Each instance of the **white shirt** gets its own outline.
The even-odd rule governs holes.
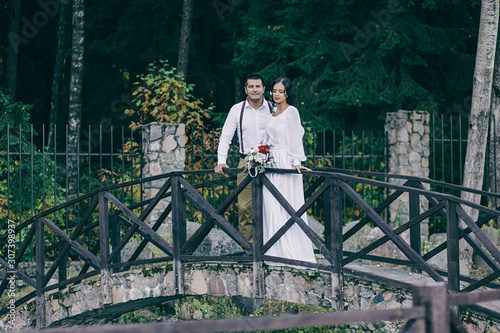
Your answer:
[[[246,101],[242,122],[243,142],[243,147],[245,151],[241,151],[241,144],[240,145],[240,153],[247,154],[251,148],[263,143],[266,135],[267,116],[268,118],[270,114],[268,103],[263,97],[263,102],[261,108],[255,109]],[[228,153],[235,130],[241,143],[240,132],[240,117],[243,101],[232,106],[224,124],[219,141],[218,150],[218,164],[226,164]]]

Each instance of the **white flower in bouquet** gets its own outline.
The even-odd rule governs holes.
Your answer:
[[[259,173],[265,172],[265,166],[272,166],[272,157],[270,153],[271,146],[263,144],[256,147],[251,148],[249,154],[245,158],[247,165],[244,172],[248,172],[250,176],[255,177]]]

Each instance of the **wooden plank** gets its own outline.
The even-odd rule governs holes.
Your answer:
[[[262,249],[263,239],[263,200],[262,183],[261,181],[264,175],[260,174],[258,176],[252,179],[252,222],[253,226],[252,230],[253,234],[253,250],[252,254],[253,262],[253,275],[252,273],[253,281],[253,298],[265,298],[264,275],[262,272],[262,257],[264,253]]]
[[[448,301],[451,306],[455,306],[475,304],[477,303],[493,301],[500,300],[500,290],[490,290],[486,291],[464,292],[450,294],[448,297]]]
[[[99,232],[100,254],[100,268],[101,270],[107,267],[108,262],[109,250],[109,229],[108,206],[108,201],[105,195],[105,192],[99,192],[98,197],[99,195]]]
[[[450,333],[450,312],[447,300],[447,288],[446,283],[442,282],[431,285],[417,286],[412,287],[413,301],[414,306],[424,306],[426,310],[425,320],[426,324],[426,332],[433,333]]]
[[[411,261],[406,259],[400,259],[385,257],[374,255],[368,255],[366,254],[362,256],[363,260],[367,260],[380,262],[385,263],[390,263],[396,265],[407,266],[411,266]],[[347,251],[343,251],[344,256],[350,256],[357,255],[359,252],[354,253],[354,252]],[[343,267],[344,266],[351,262],[347,262],[349,263],[343,263]],[[348,258],[344,259],[345,260]]]
[[[442,277],[429,265],[403,240],[397,235],[394,232],[387,222],[379,215],[349,186],[345,182],[340,182],[341,187],[360,207],[384,233],[390,237],[392,241],[409,259],[413,260],[436,281],[443,281]]]
[[[358,322],[372,322],[402,320],[420,318],[425,315],[425,308],[420,306],[407,309],[362,311],[342,312],[333,312],[317,314],[306,314],[272,317],[252,317],[228,319],[175,322],[167,322],[148,324],[118,325],[110,326],[74,327],[70,328],[72,333],[134,333],[139,332],[143,333],[172,332],[209,333],[232,331],[230,332],[273,330],[293,328],[312,327],[333,326]],[[67,332],[68,328],[54,328],[50,332]]]
[[[172,178],[172,226],[173,248],[172,257],[173,255],[173,267],[174,275],[175,293],[176,295],[183,294],[183,277],[182,264],[180,256],[180,248],[185,242],[186,236],[186,200],[182,192],[180,180],[182,178],[176,176]]]
[[[422,253],[421,248],[421,231],[420,224],[414,224],[410,229],[410,246],[420,257]],[[420,198],[419,194],[418,194],[413,191],[409,191],[409,219],[412,220],[420,215]],[[417,266],[412,264],[411,269],[415,272],[420,272]],[[414,181],[408,182],[408,186],[413,187],[414,185]]]
[[[446,200],[447,206],[446,208],[447,212],[447,241],[448,245],[447,252],[447,262],[448,282],[448,286],[449,290],[454,291],[460,291],[459,261],[459,254],[460,250],[459,245],[459,232],[460,228],[458,224],[457,211],[457,203],[451,200]]]
[[[326,244],[332,252],[332,267],[331,272],[333,300],[333,308],[340,311],[344,309],[343,279],[342,278],[341,270],[343,255],[342,216],[342,201],[341,192],[339,184],[339,180],[330,178],[330,190],[326,192],[329,194],[324,199],[329,201],[330,213],[325,212],[325,219],[328,215],[329,226],[329,230],[331,234],[329,238],[330,242]],[[325,232],[326,230],[326,223],[325,225]]]
[[[44,226],[40,217],[39,219],[35,220],[36,228],[35,252],[36,266],[36,328],[39,329],[45,327],[45,302],[43,290],[43,286],[45,257],[45,241]]]

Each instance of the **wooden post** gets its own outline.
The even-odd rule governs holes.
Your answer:
[[[262,231],[263,227],[262,203],[263,201],[261,177],[265,177],[265,175],[260,174],[252,179],[252,194],[253,238],[253,298],[264,298],[264,277],[262,273],[262,257],[263,235]]]
[[[342,215],[342,201],[341,192],[339,184],[339,180],[331,177],[324,179],[331,184],[324,194],[324,210],[325,240],[327,248],[331,251],[333,259],[331,272],[332,282],[332,300],[333,298],[332,308],[339,310],[343,310],[343,284],[341,270],[343,255]]]
[[[101,305],[109,304],[112,302],[111,295],[111,283],[108,268],[109,244],[109,228],[108,205],[108,200],[105,196],[105,191],[98,192],[99,206],[99,226],[100,248],[100,267],[101,281],[100,285],[101,299]]]
[[[113,250],[117,247],[120,242],[120,224],[119,220],[115,217],[114,217],[110,219],[111,237],[111,246]],[[121,253],[120,251],[113,259],[113,263],[120,263],[121,261]],[[120,268],[116,268],[112,270],[114,271],[112,272],[120,272],[121,270]]]
[[[421,233],[420,222],[410,228],[410,245],[417,254],[421,255]],[[420,215],[420,201],[419,194],[409,191],[409,219],[412,220]],[[421,272],[417,265],[413,261],[411,266],[412,271],[417,272]],[[412,180],[409,185],[414,188],[414,183]]]
[[[415,286],[412,288],[413,296],[413,302],[414,306],[426,306],[425,329],[426,333],[450,333],[450,317],[447,299],[447,290],[446,283],[442,282],[438,282],[431,285]]]
[[[65,281],[67,278],[67,265],[68,259],[67,254],[60,262],[58,266],[58,274],[59,282]],[[60,246],[59,247],[59,251],[62,251],[64,248],[64,244]],[[58,289],[63,291],[64,287],[62,287]]]
[[[174,173],[171,178],[172,204],[172,224],[173,246],[173,266],[175,285],[175,294],[183,294],[183,276],[182,265],[180,257],[180,249],[186,241],[186,201],[182,192],[181,185],[179,181],[179,176]]]
[[[45,327],[46,320],[45,305],[45,300],[43,291],[44,269],[44,255],[45,249],[44,230],[44,226],[40,218],[36,220],[36,288],[36,328],[41,329]]]
[[[447,259],[448,281],[448,290],[456,292],[460,290],[459,251],[459,230],[457,214],[456,209],[456,202],[447,199],[446,204],[447,234]]]

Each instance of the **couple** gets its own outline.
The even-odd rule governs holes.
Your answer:
[[[252,74],[247,77],[244,88],[247,96],[246,100],[236,104],[231,108],[223,127],[218,148],[218,164],[213,171],[220,175],[224,175],[224,169],[228,167],[226,162],[229,149],[235,130],[238,134],[240,145],[240,161],[238,167],[244,167],[246,163],[244,159],[252,147],[262,144],[272,145],[270,153],[274,161],[273,167],[284,169],[296,169],[299,174],[265,174],[268,178],[296,211],[304,204],[304,196],[301,170],[310,170],[300,165],[306,160],[302,140],[304,133],[298,110],[293,105],[294,96],[292,92],[290,79],[286,78],[277,78],[271,86],[271,94],[276,105],[275,113],[270,102],[263,97],[265,89],[261,75]],[[293,225],[265,254],[271,256],[286,258],[309,262],[316,262],[311,241],[297,224]],[[264,186],[263,193],[263,238],[264,244],[287,222],[290,216],[268,190]],[[251,183],[238,195],[239,229],[243,236],[252,244],[252,202]],[[243,174],[238,174],[238,184],[247,176]],[[305,214],[301,217],[307,224],[307,218]]]

